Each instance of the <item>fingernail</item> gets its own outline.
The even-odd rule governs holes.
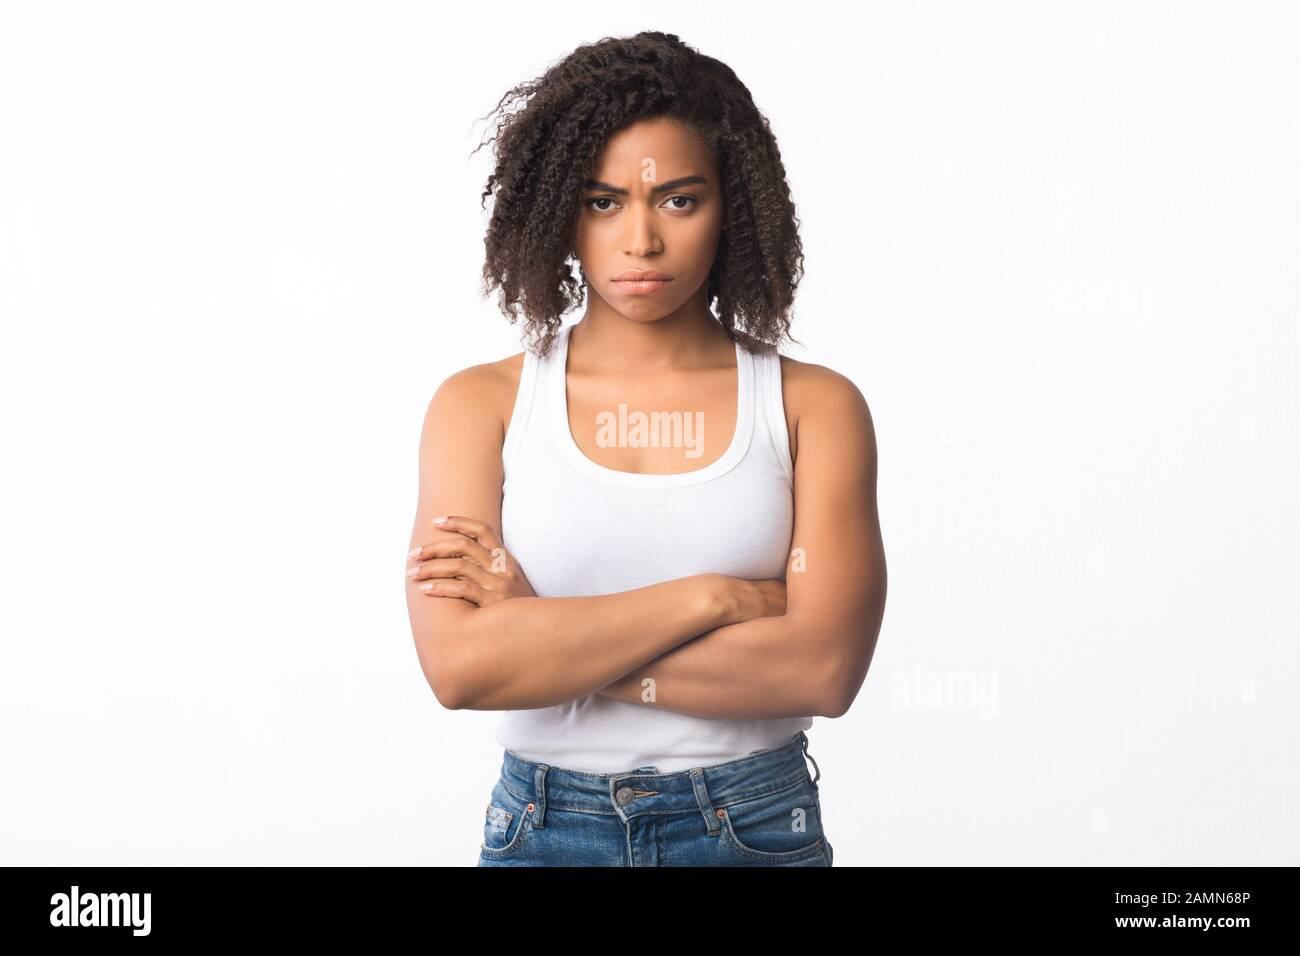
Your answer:
[[[419,585],[419,589],[425,591],[430,591],[433,587],[433,582],[426,582]]]
[[[408,557],[413,558],[419,555],[422,549],[420,547],[416,547],[411,549],[408,553]]]
[[[419,571],[419,566],[410,568],[406,571],[406,575],[410,578],[415,578]]]
[[[444,515],[443,516],[439,516],[432,519],[432,523],[438,525],[444,524],[447,520],[448,516]]]

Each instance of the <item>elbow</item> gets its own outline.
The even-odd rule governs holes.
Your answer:
[[[843,716],[852,701],[852,695],[844,693],[843,685],[838,666],[823,666],[809,669],[817,677],[806,690],[804,712],[817,717],[836,718]]]
[[[456,710],[465,709],[458,691],[445,676],[436,681],[430,679],[429,683],[436,699],[441,706],[448,710]]]
[[[861,680],[854,682],[852,686],[846,686],[843,674],[832,676],[822,683],[815,698],[814,715],[832,719],[843,717],[851,707],[861,685]]]
[[[842,694],[837,693],[833,686],[823,686],[815,697],[811,712],[815,716],[833,719],[844,716],[852,702],[851,698],[846,699]]]
[[[421,653],[421,663],[425,678],[439,705],[448,710],[458,710],[464,707],[463,697],[459,687],[461,683],[443,660],[436,663],[426,661],[425,655]]]
[[[448,710],[470,709],[473,705],[466,692],[466,668],[463,655],[458,650],[458,642],[446,635],[434,641],[429,635],[416,635],[417,652],[425,678],[439,705]]]
[[[841,637],[824,645],[826,649],[821,656],[822,667],[812,669],[817,676],[811,695],[814,715],[833,719],[844,716],[852,706],[865,680],[870,664],[875,641],[851,644]],[[865,657],[861,650],[864,646],[868,649]]]

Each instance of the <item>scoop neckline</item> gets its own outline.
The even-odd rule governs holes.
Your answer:
[[[719,458],[703,468],[679,473],[636,473],[609,468],[592,460],[579,448],[570,430],[567,394],[567,365],[569,334],[574,325],[568,325],[558,336],[548,379],[550,415],[557,443],[565,459],[579,470],[592,477],[614,484],[671,487],[697,484],[717,478],[732,470],[744,457],[751,443],[754,425],[754,357],[738,343],[734,343],[737,361],[737,410],[736,423],[729,446]]]

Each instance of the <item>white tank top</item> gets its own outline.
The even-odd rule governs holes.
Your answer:
[[[749,579],[784,579],[792,540],[793,478],[777,351],[754,356],[737,343],[738,415],[730,446],[718,460],[701,469],[675,474],[640,474],[609,469],[586,457],[571,436],[567,409],[566,368],[570,326],[562,328],[545,359],[526,350],[516,400],[503,444],[502,540],[541,597],[604,595],[707,572]],[[782,745],[813,724],[813,717],[769,719],[724,719],[695,716],[591,694],[557,706],[505,711],[496,726],[496,742],[528,759],[564,768],[604,774],[653,766],[664,774],[724,762]]]

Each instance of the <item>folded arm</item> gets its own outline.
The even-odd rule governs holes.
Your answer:
[[[780,616],[760,616],[719,594],[718,575],[698,575],[610,595],[565,598],[517,597],[480,607],[456,597],[426,595],[408,581],[407,598],[417,653],[426,678],[440,703],[452,709],[517,709],[550,706],[596,692],[642,705],[707,716],[839,716],[848,706],[866,676],[883,613],[886,571],[875,505],[875,444],[869,412],[854,384],[830,371],[794,362],[803,370],[806,411],[798,418],[793,549],[786,576],[787,612]],[[500,529],[504,424],[518,384],[518,372],[498,363],[467,369],[449,378],[430,402],[421,437],[419,494],[411,545],[428,542],[433,515],[471,514]]]
[[[851,380],[818,366],[791,363],[796,374],[787,374],[787,405],[798,410],[794,492],[795,510],[791,558],[786,567],[787,611],[784,616],[759,618],[717,628],[634,669],[599,691],[601,695],[637,704],[708,717],[757,718],[842,715],[850,707],[868,672],[882,622],[887,588],[887,574],[876,499],[877,457],[873,422],[866,402]]]
[[[514,596],[480,607],[461,598],[422,592],[415,581],[407,577],[406,592],[412,632],[422,669],[439,702],[450,709],[494,710],[540,708],[592,694],[632,669],[713,628],[746,619],[745,606],[733,600],[722,575],[700,574],[614,594],[586,597],[544,597]],[[503,363],[469,368],[448,378],[430,401],[422,429],[419,456],[419,493],[410,546],[452,537],[429,523],[436,514],[472,515],[499,530],[504,472],[502,462],[503,418],[518,382],[517,368],[512,379]]]

